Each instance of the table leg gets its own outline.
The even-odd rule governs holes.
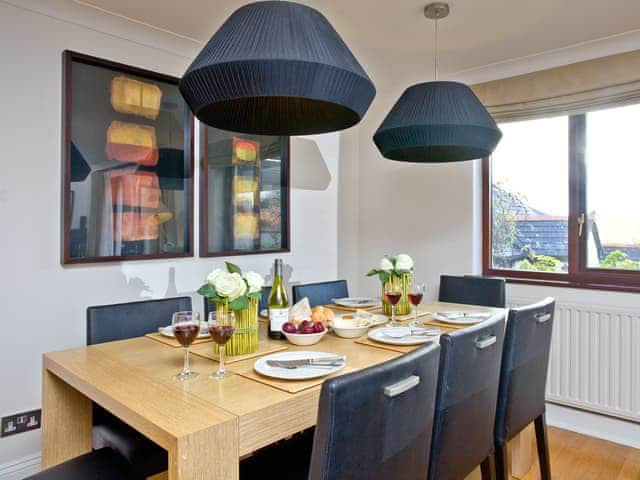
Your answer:
[[[43,372],[42,439],[42,455],[41,464],[44,469],[91,451],[92,447],[92,404],[89,399],[45,368]]]
[[[510,463],[511,467],[511,476],[520,479],[526,475],[532,467],[535,460],[534,437],[533,424],[529,424],[526,428],[521,431],[516,437],[512,439],[510,443],[511,455]]]
[[[239,436],[237,419],[233,419],[198,432],[177,439],[174,447],[169,450],[169,467],[168,476],[169,480],[239,480]]]

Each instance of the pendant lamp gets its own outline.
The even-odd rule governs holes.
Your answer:
[[[393,160],[409,162],[427,163],[456,162],[486,157],[493,152],[502,135],[494,120],[470,88],[462,83],[447,81],[438,81],[437,25],[439,20],[447,16],[449,12],[448,4],[439,2],[426,5],[424,12],[426,17],[435,20],[435,81],[416,84],[406,89],[386,117],[374,135],[374,142],[384,157]]]
[[[196,117],[206,124],[217,128],[245,133],[272,135],[297,135],[323,133],[345,129],[359,123],[375,96],[375,87],[352,53],[325,17],[318,11],[302,4],[285,1],[263,1],[246,5],[235,11],[212,37],[187,70],[180,82],[180,91]]]

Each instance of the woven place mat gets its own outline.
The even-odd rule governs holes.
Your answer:
[[[159,333],[151,333],[144,335],[151,339],[172,347],[176,348],[183,346],[173,337],[168,337],[163,335]],[[209,336],[204,338],[197,338],[192,344],[192,346],[201,344],[210,343],[213,341]]]
[[[277,352],[288,349],[287,345],[282,342],[276,342],[260,338],[257,351],[252,353],[233,356],[225,355],[225,364],[233,364],[245,360],[254,358],[268,354]],[[210,344],[193,346],[189,349],[192,353],[201,357],[216,361],[219,361],[218,357],[214,352],[214,345]]]
[[[244,377],[264,384],[289,393],[297,393],[321,385],[326,379],[341,375],[353,371],[354,369],[348,366],[333,374],[318,378],[307,380],[290,380],[278,379],[264,376],[259,374],[253,369],[253,365],[252,365],[245,368],[236,370],[234,368],[234,373]]]
[[[366,336],[354,340],[356,343],[364,345],[383,349],[401,353],[407,353],[412,351],[418,348],[423,345],[412,345],[406,346],[387,344],[371,340]]]

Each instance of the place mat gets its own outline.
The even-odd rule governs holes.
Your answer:
[[[245,360],[288,349],[287,343],[271,341],[267,339],[260,339],[259,342],[257,351],[252,353],[233,356],[225,355],[225,364],[231,364]],[[216,361],[218,361],[218,357],[214,352],[214,348],[213,344],[207,344],[205,345],[198,345],[189,349],[192,353],[201,357]]]
[[[168,337],[156,332],[157,333],[151,333],[144,335],[147,337],[154,340],[169,346],[176,348],[183,346],[173,337]],[[212,341],[211,337],[207,337],[203,338],[198,338],[193,341],[192,346],[207,343],[211,343]]]
[[[268,377],[261,375],[254,370],[252,365],[242,369],[234,370],[234,373],[244,377],[264,384],[289,393],[297,393],[321,385],[326,379],[342,375],[354,371],[354,369],[348,366],[333,374],[318,378],[307,380],[287,380]]]
[[[371,340],[366,336],[355,339],[355,343],[374,347],[396,352],[403,353],[407,353],[412,351],[426,344],[418,345],[408,345],[404,346],[400,345],[394,345],[378,342]]]
[[[380,311],[380,306],[358,307],[349,307],[333,304],[325,305],[325,307],[329,309],[350,312],[354,312],[358,310],[368,311],[373,313],[376,310]]]

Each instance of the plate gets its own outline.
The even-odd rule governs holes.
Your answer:
[[[175,337],[173,331],[172,326],[167,326],[163,327],[158,327],[158,331],[161,335],[174,338]],[[200,331],[197,337],[198,339],[205,338],[209,336],[208,329],[208,324],[205,322],[201,322]]]
[[[407,346],[410,345],[417,345],[432,342],[438,339],[439,334],[424,336],[414,336],[408,335],[411,330],[407,327],[390,327],[386,328],[381,328],[369,331],[368,336],[369,339],[377,342],[393,345]],[[388,335],[390,334],[401,334],[406,332],[407,336],[400,338],[393,336]]]
[[[339,306],[350,308],[365,308],[372,307],[380,305],[380,300],[376,298],[366,297],[347,297],[341,298],[332,299],[333,303]]]
[[[259,316],[265,318],[269,318],[269,316],[268,309],[263,309],[259,311]]]
[[[457,311],[447,311],[443,312],[435,312],[432,314],[432,318],[445,323],[463,325],[467,325],[479,323],[489,318],[493,315],[489,312]]]
[[[337,372],[343,369],[345,365],[333,367],[306,366],[293,369],[289,369],[278,367],[273,367],[266,364],[267,360],[296,360],[310,358],[315,358],[332,357],[337,354],[331,353],[311,351],[291,351],[289,352],[284,352],[268,355],[257,360],[254,364],[254,368],[256,372],[262,375],[273,378],[291,380],[305,380],[323,377]]]

